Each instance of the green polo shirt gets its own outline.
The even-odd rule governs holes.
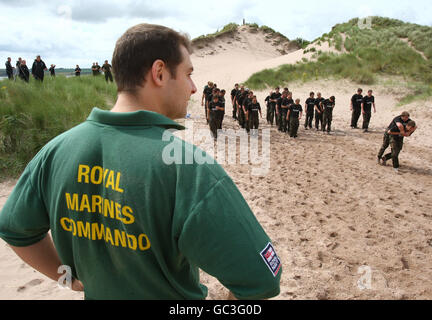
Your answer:
[[[279,294],[279,283],[282,270],[280,261],[267,236],[232,180],[218,164],[199,163],[190,160],[196,154],[206,155],[203,151],[174,136],[168,129],[180,130],[185,128],[158,113],[146,111],[115,113],[94,108],[86,121],[50,141],[27,166],[0,214],[0,237],[13,246],[29,246],[42,240],[50,229],[62,264],[70,267],[74,276],[84,283],[86,299],[205,299],[208,289],[199,282],[199,268],[216,278],[239,298],[248,299],[269,298]],[[177,163],[169,161],[177,155]]]

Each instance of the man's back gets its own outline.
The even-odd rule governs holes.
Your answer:
[[[239,256],[248,261],[248,280],[256,273],[262,278],[253,281],[260,284],[253,289],[270,286],[273,293],[278,292],[277,270],[272,274],[264,264],[260,252],[270,241],[229,177],[219,165],[197,164],[165,164],[171,147],[183,149],[183,160],[196,153],[197,148],[183,142],[164,131],[169,128],[182,129],[175,122],[155,113],[142,111],[126,114],[119,114],[95,109],[90,116],[89,120],[54,139],[31,162],[0,216],[0,234],[13,245],[27,245],[40,240],[49,228],[62,263],[71,267],[75,276],[84,283],[86,299],[204,299],[207,293],[205,287],[199,284],[198,266],[231,285],[231,277],[239,278],[244,271],[235,264]],[[16,206],[14,219],[22,225],[31,224],[34,229],[23,238],[4,231],[9,210],[12,205]],[[236,237],[243,238],[245,228],[249,229],[246,235],[254,238],[253,243],[258,245],[255,252],[235,241]],[[244,281],[245,288],[237,287],[229,288],[239,297],[254,297]],[[16,200],[23,197],[29,200],[22,203]],[[39,196],[30,200],[30,194]],[[219,263],[216,269],[215,258]]]

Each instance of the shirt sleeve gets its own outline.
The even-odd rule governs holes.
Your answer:
[[[18,247],[23,247],[32,245],[42,240],[46,235],[50,228],[49,217],[43,201],[34,187],[32,181],[32,171],[29,165],[22,175],[9,198],[0,213],[0,237],[10,245]]]
[[[264,231],[235,185],[229,177],[226,177],[216,183],[194,209],[186,221],[179,238],[178,243],[180,251],[194,264],[209,274],[215,277],[239,299],[263,299],[273,297],[279,294],[280,290],[281,264],[267,235]]]

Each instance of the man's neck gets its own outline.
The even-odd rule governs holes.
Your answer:
[[[150,111],[165,115],[159,106],[159,103],[158,103],[152,99],[152,95],[146,95],[142,94],[137,96],[132,94],[127,93],[119,93],[118,98],[114,106],[111,110],[111,112],[131,112],[142,111],[142,110],[146,111]]]

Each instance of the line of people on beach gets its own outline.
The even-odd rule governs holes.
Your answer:
[[[9,56],[5,64],[6,68],[6,73],[9,80],[15,80],[18,78],[28,83],[30,80],[30,73],[36,81],[44,82],[45,71],[49,71],[52,78],[56,76],[56,64],[51,64],[49,69],[43,60],[39,54],[34,61],[31,69],[28,68],[26,60],[19,57],[14,66],[12,64],[12,60]],[[108,62],[106,59],[105,62],[102,66],[103,67],[99,66],[98,62],[94,62],[91,69],[93,76],[100,76],[102,71],[104,73],[106,82],[113,82],[112,66]],[[76,77],[80,77],[82,70],[78,64],[75,69],[74,73]]]
[[[266,120],[268,125],[272,126],[276,124],[278,131],[282,133],[288,133],[291,138],[297,138],[301,120],[305,114],[304,130],[312,130],[314,125],[315,129],[329,135],[332,131],[333,111],[336,105],[336,97],[332,96],[327,99],[319,92],[311,92],[302,106],[300,98],[293,99],[293,94],[288,88],[284,88],[282,92],[278,86],[263,100],[266,106]],[[243,85],[236,84],[231,91],[232,117],[248,134],[257,135],[260,121],[263,117],[261,106],[254,92]],[[395,117],[385,131],[382,145],[377,156],[377,163],[385,166],[388,160],[392,159],[394,171],[398,172],[399,164],[398,156],[403,146],[403,139],[412,135],[417,128],[416,123],[411,119],[408,112],[404,112],[399,116]],[[209,125],[213,138],[217,139],[218,130],[222,129],[225,112],[225,90],[220,90],[215,83],[209,81],[204,88],[201,102],[204,107],[206,120]],[[350,100],[351,120],[350,129],[361,129],[358,125],[361,115],[363,119],[361,128],[364,133],[368,133],[372,114],[377,111],[373,90],[368,90],[367,95],[363,96],[363,91],[360,87]],[[391,148],[391,152],[384,154],[389,145]]]

